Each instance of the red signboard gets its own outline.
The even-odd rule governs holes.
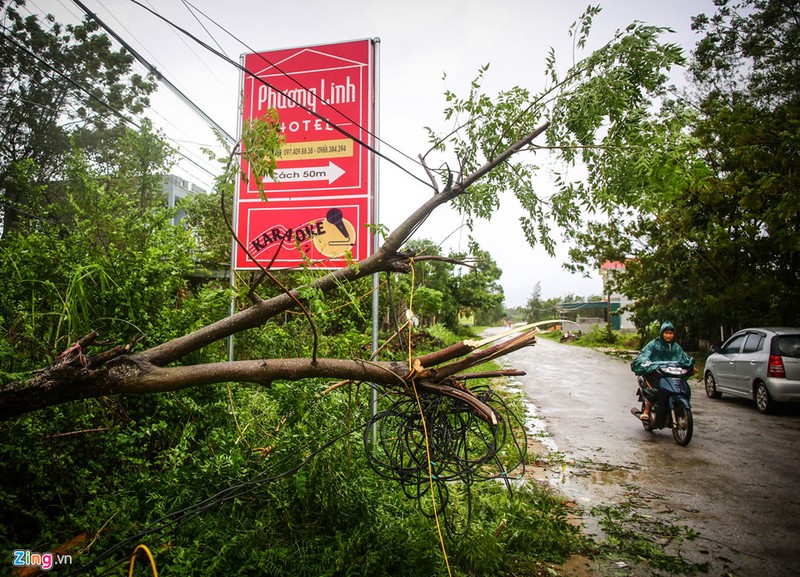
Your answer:
[[[267,203],[262,199],[248,166],[243,161],[242,170],[247,176],[239,182],[237,196],[237,235],[248,251],[237,246],[234,265],[235,269],[257,269],[258,265],[285,268],[307,265],[322,268],[339,268],[371,254],[372,236],[367,227],[373,220],[373,198],[374,156],[367,146],[374,146],[374,101],[375,51],[371,39],[342,43],[245,54],[242,63],[248,72],[243,75],[243,127],[251,120],[265,116],[269,110],[276,109],[285,140],[278,163],[275,181],[263,182]]]

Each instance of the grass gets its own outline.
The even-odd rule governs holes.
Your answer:
[[[610,559],[627,561],[631,564],[646,564],[651,570],[653,575],[691,575],[708,572],[711,565],[707,562],[698,563],[688,560],[682,553],[681,548],[684,543],[698,538],[699,534],[667,513],[649,514],[642,509],[642,503],[648,499],[641,489],[628,484],[625,501],[615,504],[604,504],[593,508],[590,512],[598,521],[606,536],[594,544],[592,552],[595,556]]]

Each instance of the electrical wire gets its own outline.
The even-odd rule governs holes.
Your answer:
[[[411,386],[419,413],[420,421],[422,425],[422,431],[425,443],[425,460],[427,467],[428,481],[430,489],[430,496],[433,508],[433,513],[442,552],[449,577],[452,577],[452,573],[442,531],[436,499],[436,492],[434,484],[433,465],[432,461],[430,437],[427,426],[425,413],[423,409],[416,383],[412,381]],[[412,353],[412,340],[414,324],[412,321],[414,317],[413,310],[413,299],[415,291],[415,275],[414,258],[410,259],[411,275],[411,288],[409,296],[409,318],[408,361],[409,371],[412,371],[413,364]]]
[[[418,501],[422,515],[443,520],[446,534],[454,541],[462,540],[471,525],[472,507],[471,487],[476,482],[497,479],[504,480],[510,492],[509,476],[520,468],[518,479],[524,474],[527,449],[527,439],[523,423],[505,401],[487,385],[474,386],[470,391],[500,415],[498,426],[493,428],[480,418],[463,402],[429,393],[405,394],[398,398],[395,390],[369,385],[380,392],[382,404],[394,397],[388,408],[371,418],[359,417],[363,422],[327,440],[306,454],[314,442],[310,442],[269,464],[265,469],[244,482],[232,485],[199,502],[156,519],[139,532],[120,541],[102,552],[86,564],[69,573],[67,577],[83,575],[103,562],[139,543],[147,536],[165,530],[173,530],[189,520],[217,506],[248,494],[268,484],[295,474],[323,452],[352,434],[362,431],[365,453],[369,467],[381,477],[398,482],[407,497]],[[466,520],[458,527],[452,513],[451,487],[463,486],[466,493]],[[433,512],[427,511],[422,504],[429,491],[436,494]],[[500,449],[505,451],[511,467],[503,466],[499,454]],[[375,425],[377,442],[373,444],[371,430]],[[489,469],[493,462],[497,472]]]
[[[322,115],[304,105],[291,96],[272,85],[226,55],[212,47],[183,28],[136,0],[129,0],[187,36],[200,45],[241,72],[252,77],[256,81],[284,95],[288,100],[314,117],[326,123],[335,131],[363,147],[379,157],[393,165],[416,180],[429,187],[433,188],[432,184],[414,174],[394,160],[382,153],[374,147],[348,132]],[[73,2],[80,4],[80,0],[73,0]]]
[[[308,464],[317,456],[341,440],[368,426],[368,421],[330,439],[318,447],[297,464],[274,474],[273,471],[286,465],[309,447],[310,443],[288,454],[268,468],[247,481],[226,488],[198,503],[165,515],[151,523],[140,532],[125,539],[104,551],[88,563],[65,575],[65,577],[75,577],[79,575],[85,575],[87,571],[96,567],[102,562],[112,557],[121,551],[128,550],[135,543],[141,541],[144,536],[170,528],[174,528],[205,511],[221,504],[243,496],[254,491],[264,485],[294,474]]]
[[[374,147],[348,132],[322,115],[302,104],[289,95],[283,92],[234,61],[225,54],[207,44],[183,28],[177,25],[137,0],[130,0],[135,4],[146,10],[166,23],[170,26],[184,34],[206,49],[244,73],[249,75],[259,82],[284,95],[292,102],[316,118],[326,123],[334,130],[378,156],[427,186],[432,187],[432,184],[413,174],[397,162],[383,154]],[[206,121],[223,135],[233,144],[236,140],[231,136],[205,112],[138,52],[95,13],[90,10],[79,0],[71,0],[82,10],[112,36],[142,64],[152,74]],[[372,133],[354,122],[354,124],[374,137]]]
[[[369,465],[379,476],[399,483],[407,497],[419,501],[428,493],[431,475],[438,495],[436,513],[442,516],[449,536],[454,542],[464,538],[471,523],[471,488],[475,483],[496,479],[503,480],[509,493],[511,489],[510,480],[524,476],[527,451],[527,434],[522,421],[499,394],[486,385],[476,385],[469,391],[498,414],[498,425],[494,428],[479,418],[464,402],[430,393],[419,393],[422,414],[414,398],[404,397],[396,400],[384,410],[374,416],[364,434],[364,445]],[[463,523],[459,528],[450,506],[451,487],[463,487],[466,494],[467,509]],[[374,425],[376,442],[372,444],[370,431]],[[504,451],[504,459],[500,459],[500,451]],[[434,513],[424,513],[432,517]]]
[[[197,16],[193,10],[197,10],[195,7],[185,0],[182,0],[183,5],[201,27],[215,44],[220,51],[224,53],[224,51],[222,47],[217,41],[211,33]],[[203,15],[208,18],[204,13]]]
[[[527,450],[527,436],[524,423],[499,394],[493,391],[489,385],[476,385],[469,391],[493,409],[498,416],[498,425],[494,428],[481,419],[462,401],[430,393],[420,393],[413,387],[413,399],[406,396],[395,400],[383,411],[374,416],[364,434],[364,444],[368,463],[377,474],[400,484],[406,496],[419,501],[429,489],[440,495],[432,515],[438,521],[439,514],[443,517],[448,535],[453,540],[461,540],[466,534],[471,522],[472,506],[471,487],[475,482],[497,479],[504,479],[507,490],[511,492],[510,476],[519,470],[519,476],[524,475]],[[464,525],[459,529],[449,512],[449,486],[459,481],[466,491],[467,511]],[[510,464],[506,467],[500,457],[500,450],[505,450]],[[408,337],[409,356],[411,349],[411,333]],[[372,434],[375,443],[369,442]]]
[[[89,17],[94,20],[109,34],[115,39],[136,59],[152,74],[161,82],[164,84],[186,104],[227,139],[233,144],[237,141],[223,128],[167,78],[153,65],[138,52],[95,13],[90,10],[79,0],[71,0]]]
[[[449,576],[452,577],[452,574],[440,522],[435,495],[436,493],[434,486],[434,477],[432,469],[431,450],[430,445],[429,434],[427,428],[425,416],[420,399],[416,384],[412,382],[412,387],[419,412],[420,419],[423,429],[423,434],[425,441],[426,460],[428,472],[428,478],[430,489],[434,516],[447,571]]]
[[[233,144],[234,140],[227,132],[155,67],[118,34],[95,13],[90,10],[79,0],[72,1],[90,18],[95,20],[105,31],[113,37],[141,63],[149,73],[153,74],[158,80],[166,85],[181,101],[192,109]],[[313,116],[329,125],[335,130],[401,170],[426,186],[433,187],[433,185],[414,174],[401,165],[372,146],[346,131],[326,118],[298,102],[289,95],[285,94],[288,99]],[[190,38],[204,48],[214,54],[239,70],[251,76],[257,81],[278,92],[282,92],[234,61],[222,52],[215,49],[195,36],[143,4],[135,0],[131,1]],[[381,141],[389,147],[418,164],[419,162],[385,142]],[[354,121],[353,124],[379,140],[376,136]],[[205,14],[189,3],[187,4],[208,18]]]
[[[174,143],[176,152],[180,157],[201,170],[211,177],[216,178],[217,174],[202,164],[205,160],[204,158],[198,161],[190,157],[190,152],[187,148],[180,144],[180,141],[165,134],[164,138]],[[135,122],[125,117],[118,111],[105,101],[100,101],[104,106],[122,118],[138,130],[142,128]],[[166,123],[170,125],[175,129],[183,132],[182,128],[174,123],[168,118],[159,113],[156,109],[150,107],[149,111],[158,116]],[[80,17],[73,13],[63,0],[59,0],[63,7],[79,21]],[[184,169],[191,178],[199,182],[205,180],[205,178],[194,175],[188,170]],[[93,93],[84,86],[81,85],[77,87],[96,99],[97,98]],[[27,12],[36,19],[41,17],[25,7]],[[51,66],[50,69],[64,77],[68,77]],[[110,16],[118,22],[120,21],[109,11]],[[44,12],[39,6],[33,3],[43,14]],[[130,33],[127,27],[120,23],[123,28]]]
[[[0,37],[0,40],[10,43],[40,64],[44,65],[48,70],[56,74],[78,89],[87,94],[90,98],[98,103],[127,123],[128,123],[140,130],[139,126],[104,100],[96,95],[84,85],[68,76],[30,50],[7,33],[9,29],[2,27],[3,33]]]
[[[87,95],[93,100],[101,105],[108,111],[139,131],[141,130],[141,126],[135,121],[129,118],[102,98],[93,93],[90,89],[83,84],[73,79],[30,50],[7,33],[8,29],[3,27],[3,33],[0,37],[0,41],[10,42],[14,47],[23,52],[37,63],[43,66],[50,72],[55,74],[79,90]],[[195,160],[191,158],[178,146],[176,152],[186,160],[212,177],[216,177],[216,174],[200,164]],[[52,75],[48,74],[49,79],[56,81]]]
[[[363,130],[377,141],[393,150],[413,163],[422,166],[422,163],[417,159],[393,146],[364,127],[323,98],[312,92],[294,76],[286,72],[277,64],[266,58],[262,52],[258,52],[240,39],[232,34],[218,23],[187,0],[182,0],[183,4],[189,6],[199,13],[234,40],[265,63],[290,80],[297,86],[303,90],[313,95],[314,98],[330,108],[357,127]]]

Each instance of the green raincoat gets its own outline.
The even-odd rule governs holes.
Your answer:
[[[631,369],[637,375],[643,375],[650,372],[649,365],[651,363],[661,361],[676,361],[685,367],[693,368],[694,364],[693,358],[686,354],[682,348],[677,342],[667,343],[663,338],[663,334],[665,330],[670,329],[674,330],[674,326],[669,322],[664,322],[661,327],[659,336],[648,343],[631,363]]]

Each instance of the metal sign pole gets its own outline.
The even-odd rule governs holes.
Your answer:
[[[232,292],[229,313],[231,317],[236,313],[236,264],[237,244],[235,238],[231,238],[231,260],[229,272],[230,276],[230,285]],[[239,206],[239,200],[240,178],[236,177],[234,184],[232,219],[233,224],[237,222]],[[237,112],[237,138],[233,146],[237,146],[242,137],[242,126],[241,121],[243,110],[243,94],[240,93]],[[228,337],[228,358],[229,362],[235,361],[234,352],[234,344],[235,338],[233,333]],[[239,75],[239,86],[243,86],[244,73],[240,68]],[[244,56],[240,55],[240,67],[244,68]]]
[[[380,38],[373,38],[372,43],[374,48],[373,52],[374,64],[374,105],[373,109],[374,117],[374,127],[373,148],[378,151],[380,143],[378,138],[379,132],[379,99],[380,91],[379,74],[380,68],[378,63],[380,42]],[[379,273],[374,273],[373,278],[372,309],[372,346],[373,356],[377,353],[379,345],[379,296],[378,292],[379,284]],[[373,224],[377,225],[380,221],[379,216],[379,158],[374,155],[373,170]],[[373,254],[379,250],[381,242],[379,229],[373,228]],[[378,396],[377,389],[372,387],[372,417],[378,413]],[[373,446],[377,445],[377,430],[373,424],[372,433]]]

